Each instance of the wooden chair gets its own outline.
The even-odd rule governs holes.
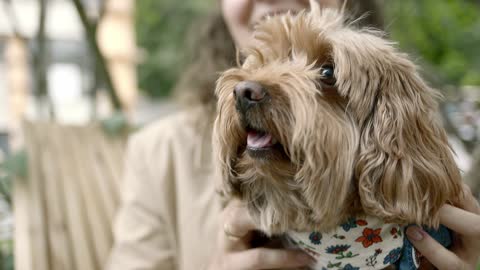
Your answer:
[[[84,127],[73,127],[50,123],[26,123],[24,126],[25,142],[28,160],[28,176],[24,179],[19,179],[14,183],[15,249],[15,270],[89,270],[102,269],[105,263],[113,241],[111,226],[119,201],[119,182],[122,172],[125,141],[125,137],[112,137],[105,134],[99,125],[91,125]]]

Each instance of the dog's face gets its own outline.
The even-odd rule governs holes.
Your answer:
[[[446,135],[436,118],[436,93],[425,84],[419,76],[414,64],[375,31],[355,28],[346,23],[341,12],[329,9],[321,10],[313,4],[311,11],[293,15],[288,14],[268,18],[256,28],[254,44],[247,50],[245,63],[241,67],[225,71],[217,83],[218,111],[214,133],[214,142],[223,173],[225,190],[228,195],[237,196],[246,202],[251,214],[261,228],[268,233],[280,233],[290,230],[327,230],[341,223],[347,216],[363,213],[380,217],[393,222],[438,225],[438,210],[444,203],[453,201],[460,193],[460,177],[448,145]]]

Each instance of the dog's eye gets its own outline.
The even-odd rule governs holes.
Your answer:
[[[336,80],[334,74],[334,67],[331,65],[325,65],[320,68],[320,73],[321,77],[320,78],[321,82],[329,86],[333,86],[336,82]]]

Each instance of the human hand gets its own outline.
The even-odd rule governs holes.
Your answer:
[[[252,248],[250,244],[256,227],[247,210],[239,201],[235,200],[228,204],[224,210],[221,230],[219,232],[217,246],[217,250],[207,270],[221,270],[225,269],[232,270],[282,269],[306,266],[312,263],[313,259],[302,251],[279,249],[273,249],[262,247],[256,248]]]
[[[451,229],[455,232],[453,244],[451,250],[449,250],[442,246],[420,228],[416,226],[412,226],[407,229],[406,233],[410,241],[423,256],[432,264],[440,270],[475,270],[480,257],[480,206],[468,187],[464,184],[464,196],[459,208],[449,205],[444,205],[440,210],[440,223]]]

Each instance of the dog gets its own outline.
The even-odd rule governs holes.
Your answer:
[[[286,234],[289,242],[304,249],[320,261],[313,269],[381,269],[387,267],[390,259],[398,259],[402,250],[394,247],[403,245],[404,237],[402,232],[407,224],[417,224],[439,229],[439,208],[446,203],[454,204],[462,193],[460,172],[456,165],[444,130],[436,114],[440,94],[423,81],[415,64],[378,30],[356,27],[354,21],[348,19],[343,10],[321,9],[315,1],[311,1],[311,10],[298,13],[270,16],[256,26],[253,43],[244,50],[244,63],[221,74],[215,91],[218,101],[213,141],[223,178],[223,193],[228,198],[238,198],[245,202],[250,214],[260,229],[268,236]],[[362,258],[363,266],[323,260],[324,254],[332,254],[337,257]],[[367,254],[351,252],[353,243],[371,248],[379,247],[381,241],[386,245]],[[315,250],[315,245],[325,240],[328,233],[331,240],[338,237],[339,243],[327,241],[330,245]]]

